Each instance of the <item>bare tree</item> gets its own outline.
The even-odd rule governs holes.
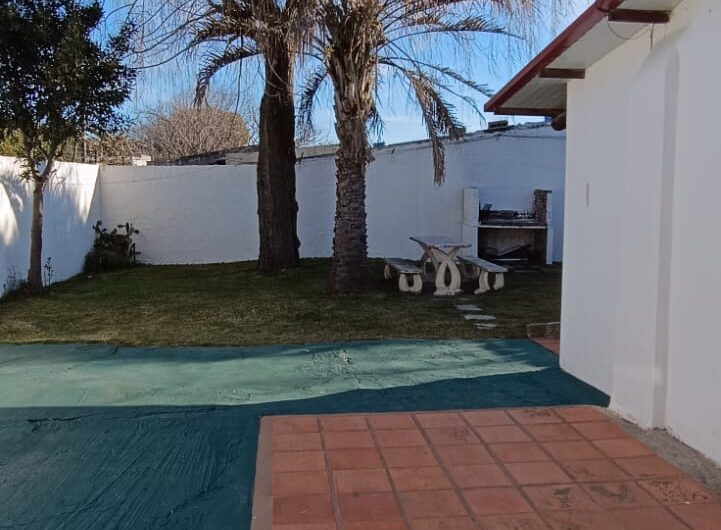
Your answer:
[[[186,156],[227,149],[238,148],[248,145],[250,134],[245,121],[239,114],[211,106],[198,107],[175,104],[166,109],[161,108],[149,114],[149,120],[133,129],[131,134],[144,151],[150,154],[154,160],[171,160]]]

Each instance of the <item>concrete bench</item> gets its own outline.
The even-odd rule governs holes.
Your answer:
[[[491,286],[489,282],[489,274],[494,274],[493,289],[498,290],[504,286],[504,275],[507,271],[507,268],[501,266],[480,258],[471,256],[457,256],[457,259],[461,266],[463,272],[467,277],[478,278],[479,282],[479,287],[473,292],[476,294],[481,294],[490,290]]]
[[[398,284],[400,292],[411,292],[416,294],[421,293],[423,285],[423,281],[422,277],[423,271],[414,261],[400,258],[384,258],[385,264],[384,275],[386,279],[392,279],[394,273],[398,275]]]

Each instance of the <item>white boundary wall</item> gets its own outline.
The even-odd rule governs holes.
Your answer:
[[[93,238],[92,225],[100,215],[100,208],[98,188],[98,165],[58,163],[54,174],[49,181],[45,194],[44,241],[43,263],[50,256],[53,270],[52,280],[57,281],[66,279],[80,272],[84,257],[92,245]],[[11,281],[11,277],[21,280],[26,279],[29,259],[30,233],[32,206],[32,185],[19,177],[21,169],[15,158],[0,157],[0,295],[3,285]]]
[[[141,231],[135,239],[143,261],[156,264],[181,264],[248,260],[257,258],[258,240],[255,166],[104,166],[98,178],[98,166],[61,163],[47,190],[43,261],[50,255],[56,282],[79,273],[93,238],[91,226],[99,219],[108,227],[130,221]],[[533,189],[541,188],[553,190],[553,221],[555,229],[554,260],[562,260],[563,195],[565,136],[544,125],[495,133],[471,134],[465,141],[449,144],[446,151],[447,177],[443,186],[434,186],[430,149],[425,141],[376,149],[375,160],[368,168],[367,189],[369,255],[419,257],[419,247],[408,239],[410,235],[441,234],[463,237],[463,189],[477,186],[481,203],[490,202],[497,209],[530,209]],[[304,257],[323,257],[331,254],[335,200],[335,165],[333,157],[307,159],[298,164],[297,183],[301,252]],[[19,168],[13,158],[0,157],[0,287],[10,274],[24,279],[28,264],[31,199],[31,186],[19,178]]]
[[[463,188],[478,187],[481,202],[491,202],[495,208],[526,209],[531,207],[533,189],[552,189],[554,202],[553,221],[555,230],[554,261],[562,258],[563,190],[565,135],[545,126],[498,133],[474,135],[465,141],[448,145],[446,150],[447,178],[442,186],[434,186],[430,148],[426,143],[392,146],[374,151],[375,161],[368,167],[367,192],[369,251],[370,256],[418,257],[419,248],[407,238],[415,234],[443,234],[462,237]],[[258,246],[255,166],[191,166],[103,167],[101,179],[103,220],[110,225],[131,220],[141,232],[136,239],[144,261],[162,264],[215,262],[256,259]],[[335,165],[333,157],[306,159],[298,165],[297,184],[301,254],[305,257],[323,257],[331,254],[335,200]]]
[[[717,0],[686,0],[675,9],[668,27],[656,26],[653,47],[649,36],[628,41],[587,70],[585,80],[571,81],[568,88],[568,140],[566,182],[566,221],[561,350],[563,368],[611,395],[613,409],[646,427],[666,427],[684,441],[721,464],[721,356],[719,349],[721,286],[717,215],[721,186],[718,170],[718,124],[721,119],[721,70],[711,67],[709,52],[718,48],[721,10]]]

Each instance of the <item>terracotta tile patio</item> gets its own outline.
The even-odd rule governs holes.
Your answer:
[[[261,421],[252,530],[721,530],[721,500],[628,434],[600,408],[581,406],[432,413],[267,417]]]

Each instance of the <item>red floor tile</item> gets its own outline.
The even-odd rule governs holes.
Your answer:
[[[292,452],[275,452],[272,457],[273,472],[310,471],[316,471],[326,469],[325,457],[323,451],[294,451]]]
[[[416,425],[411,416],[407,414],[380,414],[376,415],[367,416],[367,421],[371,428],[375,430],[387,430],[410,429],[416,429]]]
[[[592,443],[605,454],[610,457],[615,458],[643,456],[652,454],[652,451],[646,446],[637,440],[630,438],[620,439],[597,440]]]
[[[571,460],[594,459],[604,458],[604,454],[595,447],[586,441],[559,441],[555,442],[548,442],[542,443],[542,447],[555,459],[560,461]]]
[[[523,490],[537,510],[542,512],[549,511],[590,510],[599,509],[598,505],[589,496],[580,486],[572,484],[566,484],[564,485],[532,486],[524,487]]]
[[[469,424],[475,427],[501,425],[511,425],[515,423],[506,412],[501,410],[481,410],[479,411],[471,411],[463,412],[462,414]]]
[[[496,488],[483,488],[463,491],[464,496],[473,513],[480,515],[491,515],[508,514],[532,512],[532,508],[518,490],[512,487],[500,487]]]
[[[688,478],[675,478],[653,479],[639,481],[640,485],[662,504],[710,503],[716,500],[715,496],[708,491],[695,481]]]
[[[688,527],[677,519],[670,511],[662,507],[645,507],[643,508],[637,508],[613,510],[610,512],[612,517],[623,525],[623,529],[634,530],[688,530]]]
[[[330,495],[305,495],[303,496],[287,497],[274,499],[273,506],[273,524],[299,524],[322,523],[331,523],[335,521]]]
[[[547,530],[547,527],[537,514],[526,513],[528,514],[499,515],[493,516],[484,516],[479,518],[482,525],[485,530]]]
[[[427,467],[439,465],[430,448],[426,447],[382,447],[381,452],[386,463],[389,468]]]
[[[569,422],[605,421],[609,417],[601,410],[592,406],[571,406],[567,407],[558,407],[554,408],[555,413],[566,421]]]
[[[427,429],[426,434],[433,445],[457,445],[473,443],[479,441],[478,437],[473,432],[468,426],[459,426],[457,427],[446,427]]]
[[[274,435],[279,434],[293,434],[318,432],[318,420],[314,417],[289,417],[272,418],[272,431]]]
[[[484,487],[505,486],[510,486],[511,483],[509,478],[499,465],[493,464],[488,464],[470,465],[469,464],[457,466],[447,466],[447,470],[451,478],[460,488],[465,489]]]
[[[675,505],[669,507],[679,518],[688,524],[695,530],[721,530],[721,504],[715,503],[710,504],[699,504]]]
[[[578,431],[574,430],[570,425],[563,423],[550,423],[544,424],[526,425],[524,428],[534,439],[542,442],[561,441],[566,441],[581,440],[582,438]]]
[[[600,459],[598,460],[581,460],[563,461],[560,464],[569,475],[577,482],[598,482],[621,481],[626,480],[630,477],[610,459]]]
[[[356,469],[354,470],[340,470],[334,471],[333,476],[334,484],[337,492],[341,494],[353,493],[392,492],[391,486],[386,473],[385,469]]]
[[[355,522],[344,522],[344,530],[410,530],[405,521],[401,520],[395,520],[393,521],[377,521]]]
[[[400,492],[399,496],[404,509],[410,519],[441,518],[456,516],[465,516],[466,512],[458,497],[454,491],[416,491],[414,492]]]
[[[719,499],[627,433],[611,418],[595,407],[567,407],[400,414],[301,416],[262,419],[255,498],[259,518],[269,519],[264,527],[273,530],[552,530],[721,530],[721,507]]]
[[[330,450],[335,449],[346,449],[369,448],[375,448],[375,443],[369,431],[345,431],[343,432],[324,432],[323,437],[326,448]]]
[[[627,473],[634,478],[640,479],[672,477],[680,475],[682,471],[655,455],[646,456],[615,459],[615,463]]]
[[[394,493],[376,493],[342,494],[338,495],[338,504],[341,516],[344,521],[352,522],[377,521],[384,522],[395,519],[401,519],[401,514]]]
[[[442,469],[437,467],[401,468],[391,469],[390,473],[395,489],[401,491],[436,490],[451,489],[452,485],[448,478]]]
[[[489,443],[516,442],[524,442],[531,441],[531,438],[518,426],[509,425],[507,426],[495,426],[479,427],[475,428],[476,433],[484,442]]]
[[[429,429],[447,427],[465,427],[466,423],[460,415],[456,413],[426,413],[424,414],[416,414],[415,417],[419,424],[425,429]]]
[[[599,421],[597,422],[571,423],[572,427],[579,432],[586,438],[590,440],[615,439],[626,438],[630,436],[625,431],[616,424],[610,421]]]
[[[476,464],[493,463],[494,459],[488,451],[480,444],[473,444],[442,446],[436,447],[435,450],[443,464],[448,465]]]
[[[322,450],[321,438],[319,433],[298,433],[296,434],[277,434],[273,435],[273,451],[299,451]]]
[[[426,446],[426,442],[419,430],[404,429],[402,430],[381,430],[375,431],[375,436],[379,446],[382,447],[411,447]]]
[[[320,418],[320,423],[324,431],[362,431],[368,429],[368,426],[363,416],[327,416]]]
[[[583,486],[588,494],[600,505],[607,508],[626,508],[650,506],[657,505],[657,502],[647,493],[636,484],[632,482],[612,482],[608,483],[600,483],[584,484]]]
[[[337,528],[335,522],[331,523],[323,523],[301,524],[273,524],[272,530],[336,530]]]
[[[415,519],[410,521],[411,530],[475,530],[478,528],[470,517],[465,516],[463,517],[454,517],[423,519]]]
[[[572,482],[571,478],[563,471],[559,465],[553,462],[525,462],[523,463],[512,463],[506,464],[506,467],[518,484],[523,485],[558,484],[567,484]]]
[[[549,456],[542,450],[540,444],[530,442],[528,443],[515,443],[493,444],[489,445],[491,451],[500,461],[509,463],[526,462],[533,462],[546,461],[550,460]]]
[[[299,472],[287,472],[273,473],[272,486],[273,498],[296,496],[316,494],[324,494],[329,495],[330,491],[328,481],[328,475],[326,471],[303,471]]]
[[[336,450],[329,450],[327,454],[332,469],[365,469],[382,468],[383,464],[379,452],[375,449],[338,449]]]
[[[543,515],[546,522],[553,530],[627,530],[620,527],[619,522],[611,519],[608,515],[606,511],[592,510],[583,510],[581,511],[570,511],[548,512]],[[658,530],[664,530],[660,528]]]
[[[518,422],[522,424],[530,424],[551,423],[562,422],[561,418],[554,413],[551,407],[547,408],[538,408],[516,409],[512,409],[507,412]]]

